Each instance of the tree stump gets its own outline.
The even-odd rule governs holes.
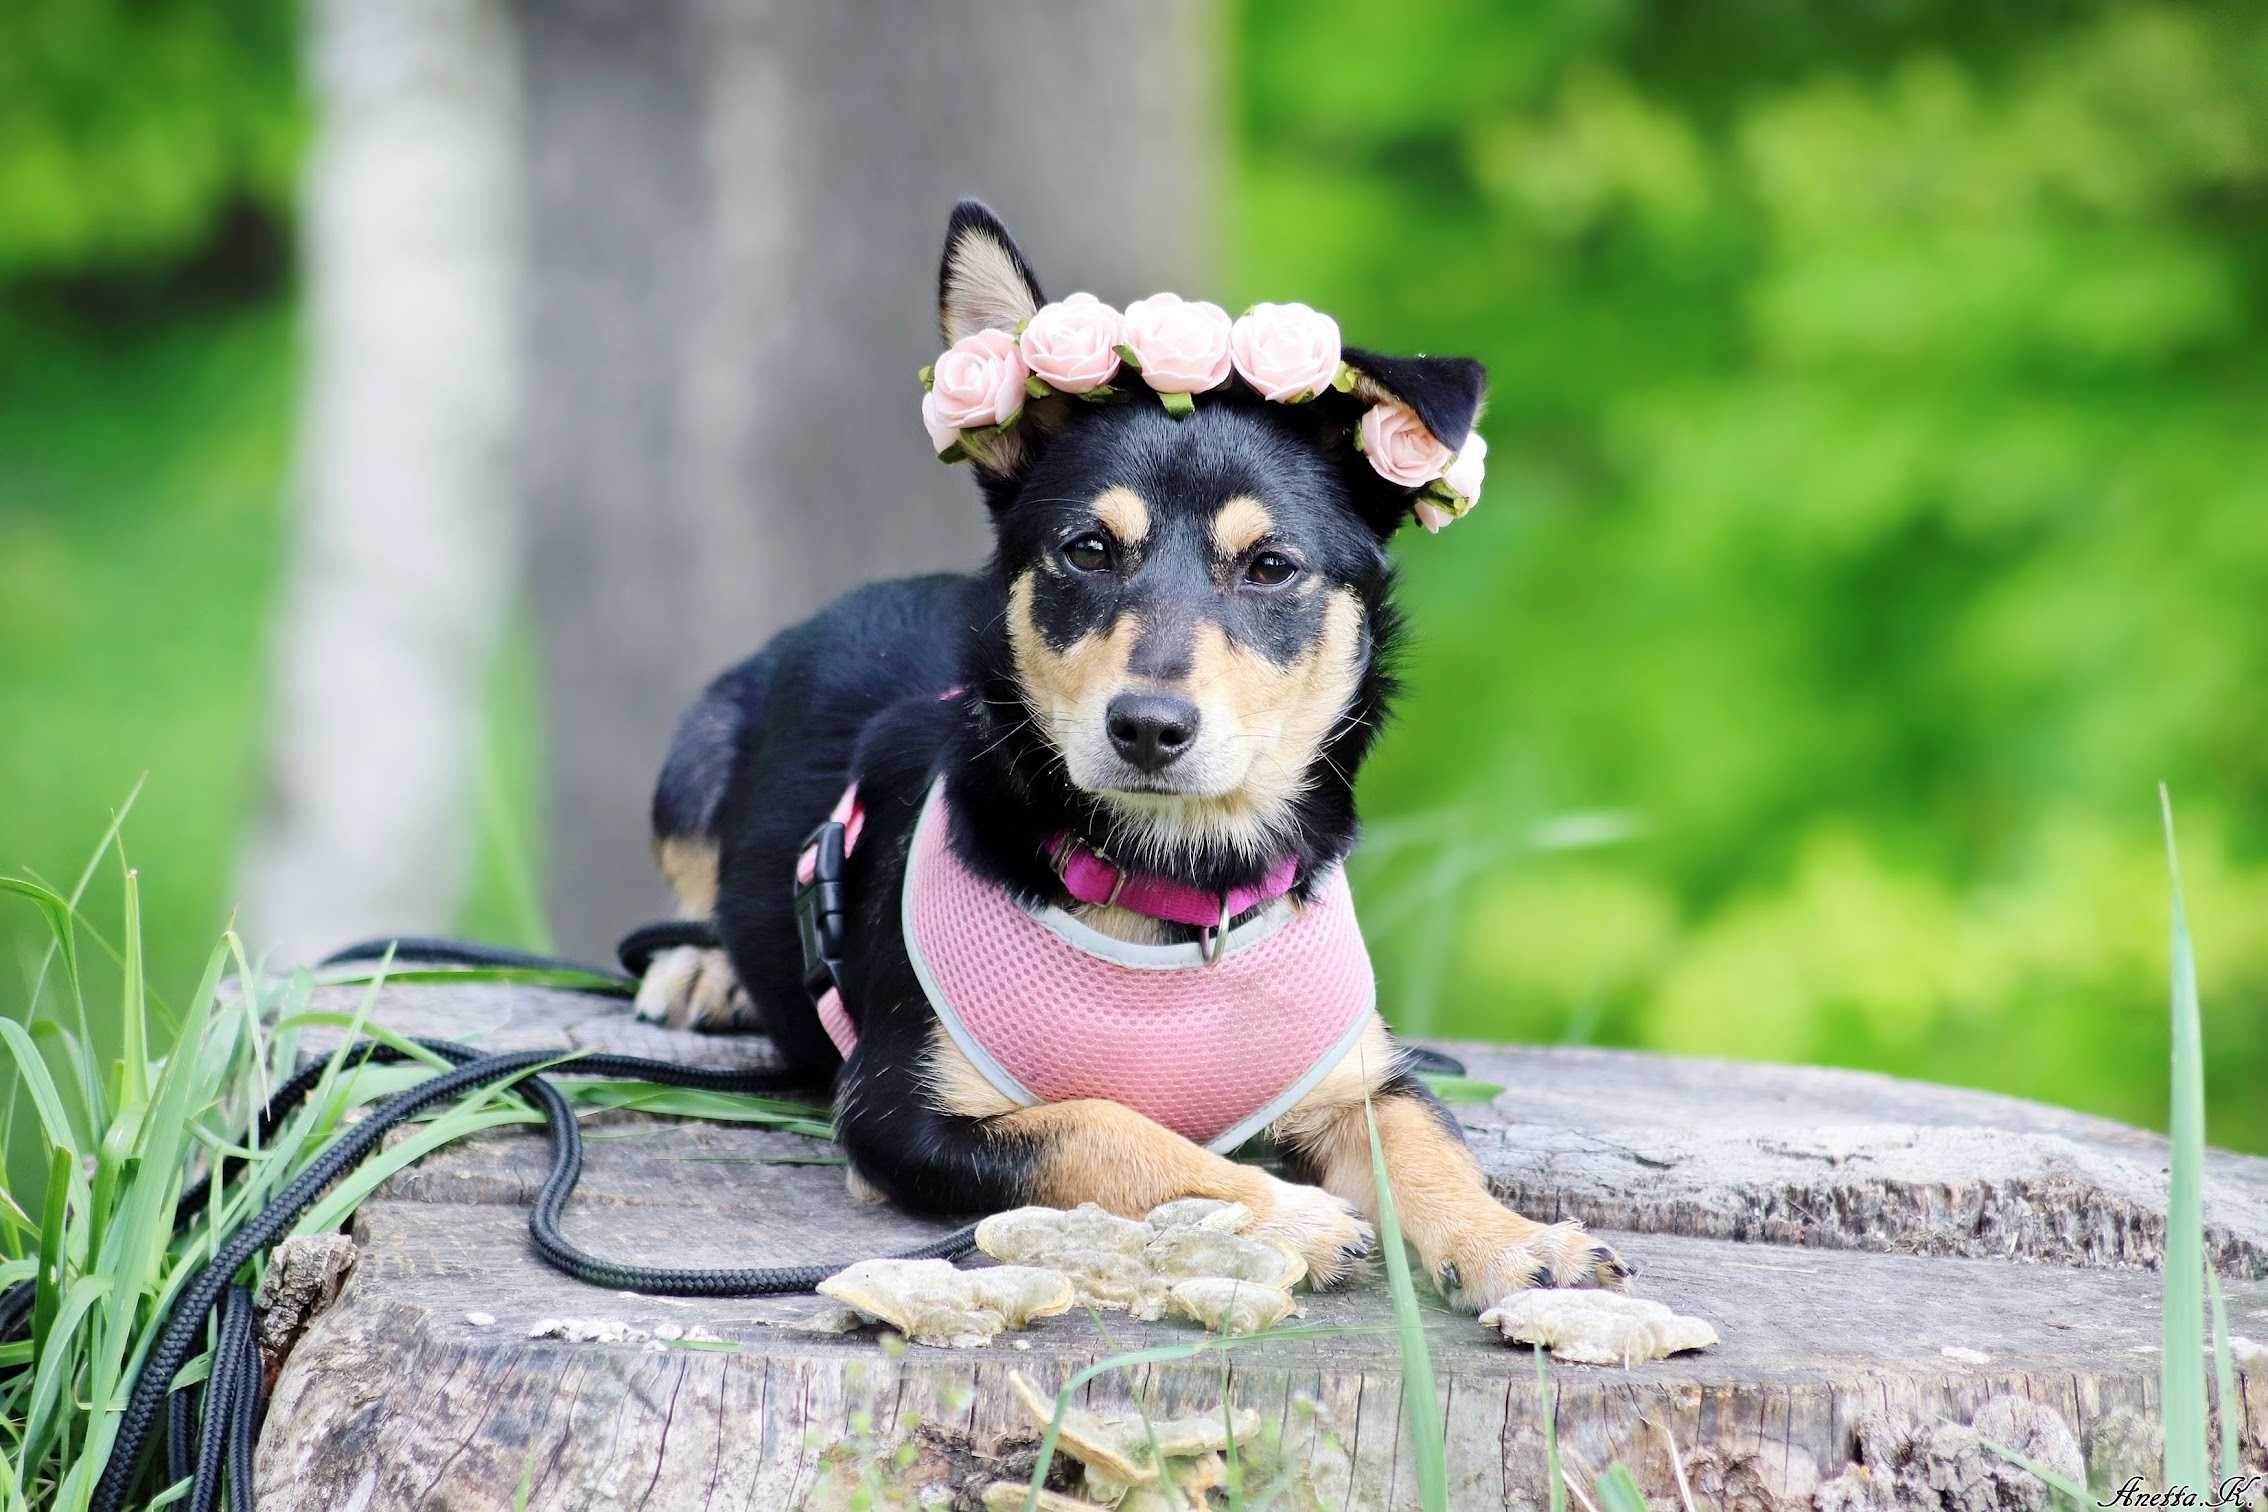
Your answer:
[[[1714,1324],[1720,1347],[1632,1368],[1551,1366],[1556,1437],[1579,1484],[1621,1460],[1651,1498],[1677,1503],[1672,1441],[1700,1506],[2045,1505],[2044,1489],[1980,1445],[2023,1424],[2069,1434],[2096,1485],[2155,1479],[2165,1142],[2157,1136],[2033,1103],[1849,1072],[1678,1060],[1629,1053],[1456,1045],[1474,1076],[1508,1089],[1491,1104],[1457,1109],[1497,1190],[1535,1218],[1581,1217],[1641,1267],[1635,1290]],[[352,1230],[361,1255],[338,1303],[315,1319],[283,1366],[259,1441],[258,1492],[263,1512],[341,1508],[970,1506],[990,1479],[1029,1470],[1033,1431],[1003,1383],[1018,1368],[1052,1391],[1071,1373],[1123,1352],[1198,1339],[1194,1324],[1068,1314],[966,1351],[796,1330],[816,1298],[694,1302],[598,1291],[547,1268],[529,1252],[525,1210],[545,1164],[539,1134],[511,1128],[461,1142],[393,1179],[362,1207]],[[579,1244],[613,1258],[663,1265],[852,1261],[914,1245],[949,1226],[849,1200],[834,1146],[772,1129],[610,1114],[587,1120],[588,1166],[565,1226]],[[1279,1487],[1277,1507],[1418,1505],[1388,1300],[1376,1280],[1305,1300],[1306,1321],[1367,1330],[1106,1372],[1083,1390],[1093,1406],[1139,1401],[1151,1413],[1218,1412],[1223,1388],[1267,1423],[1252,1485]],[[1425,1314],[1446,1433],[1453,1508],[1548,1506],[1536,1357],[1443,1309]],[[390,1028],[504,1048],[574,1044],[711,1064],[761,1063],[764,1040],[666,1032],[601,999],[513,987],[388,988],[374,1016]],[[2214,1152],[2204,1177],[2209,1254],[2224,1281],[2233,1333],[2268,1338],[2268,1161]],[[2268,1463],[2268,1362],[2251,1353],[2240,1367],[2243,1455],[2254,1470]],[[620,1343],[530,1336],[547,1319],[619,1327]],[[725,1342],[688,1348],[681,1333],[698,1326]]]

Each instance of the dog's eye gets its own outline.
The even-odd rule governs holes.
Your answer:
[[[1096,573],[1108,570],[1113,562],[1109,543],[1099,534],[1089,532],[1073,539],[1063,547],[1064,559],[1079,572]]]
[[[1290,580],[1298,571],[1297,563],[1280,552],[1264,551],[1255,557],[1248,566],[1246,572],[1247,581],[1260,586],[1271,587],[1280,585]]]

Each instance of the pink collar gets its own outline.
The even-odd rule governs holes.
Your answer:
[[[1047,853],[1067,892],[1081,903],[1120,907],[1155,919],[1215,929],[1250,910],[1281,897],[1291,889],[1299,872],[1295,856],[1280,856],[1260,881],[1219,894],[1161,876],[1140,874],[1120,868],[1066,832],[1060,832],[1048,842]]]

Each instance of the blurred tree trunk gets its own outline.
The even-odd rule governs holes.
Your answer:
[[[964,192],[987,198],[1017,234],[1051,295],[1086,288],[1120,300],[1168,287],[1207,291],[1214,185],[1214,13],[1208,4],[1100,5],[1037,0],[806,4],[778,0],[527,0],[520,7],[532,172],[527,479],[533,589],[548,668],[551,908],[562,947],[597,954],[621,929],[667,908],[647,855],[647,795],[676,716],[712,674],[856,581],[909,571],[975,566],[986,548],[981,509],[968,477],[935,464],[920,433],[914,371],[936,353],[935,270],[948,206]]]
[[[318,118],[304,201],[306,367],[296,469],[296,542],[277,630],[269,770],[242,878],[246,937],[283,960],[301,960],[366,934],[441,931],[454,920],[470,863],[468,775],[484,682],[518,559],[513,431],[520,184],[516,50],[505,0],[310,0],[307,62]]]

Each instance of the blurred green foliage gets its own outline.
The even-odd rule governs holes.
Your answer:
[[[126,797],[143,784],[124,836],[126,859],[138,868],[150,984],[163,1001],[188,992],[233,908],[241,843],[257,795],[270,619],[283,566],[290,435],[298,364],[290,303],[272,298],[254,306],[177,310],[161,319],[92,333],[80,321],[0,315],[0,668],[0,729],[20,734],[0,744],[0,872],[30,872],[67,893]],[[473,758],[478,841],[461,928],[470,937],[535,947],[547,944],[528,879],[540,870],[542,784],[534,648],[516,627],[493,670],[486,723]],[[0,1006],[14,1010],[47,948],[39,916],[26,906],[0,907]],[[115,940],[122,922],[113,867],[85,900],[85,922]],[[85,964],[102,991],[115,984],[99,952]]]
[[[2203,982],[2212,1138],[2268,1151],[2268,681],[2268,11],[2238,5],[1636,4],[1451,0],[1401,12],[1244,0],[1230,10],[1235,294],[1329,308],[1359,344],[1480,354],[1493,369],[1491,481],[1483,510],[1442,536],[1402,542],[1414,623],[1404,716],[1366,779],[1373,834],[1358,877],[1394,1017],[1421,1031],[1858,1065],[2034,1095],[2163,1125],[2166,896],[2152,785],[2174,786]],[[0,863],[68,883],[139,773],[152,779],[127,838],[142,871],[154,983],[185,984],[224,916],[257,747],[262,627],[277,571],[294,365],[288,308],[140,310],[132,326],[52,321],[6,290],[165,271],[205,254],[233,206],[285,217],[302,138],[291,5],[280,0],[21,0],[0,9],[0,666]],[[468,933],[532,940],[521,833],[534,789],[524,645],[504,665],[481,775],[487,847]],[[0,973],[25,980],[37,921],[0,915]]]
[[[113,273],[161,264],[201,251],[224,213],[237,204],[274,214],[288,207],[303,133],[293,0],[10,0],[0,7],[0,280],[31,273]]]
[[[1245,0],[1235,30],[1237,295],[1304,299],[1337,313],[1353,342],[1481,355],[1493,371],[1488,498],[1473,520],[1400,543],[1416,630],[1404,716],[1366,784],[1378,841],[1360,876],[1394,1014],[1432,1031],[1866,1066],[2045,1097],[2163,1126],[2167,884],[2157,842],[2155,782],[2174,788],[2204,982],[2212,1138],[2268,1149],[2268,555],[2268,11],[2237,5],[1637,4],[1431,5],[1381,25],[1330,5]],[[1626,810],[1637,834],[1622,844],[1569,850],[1549,814]]]
[[[67,893],[137,780],[149,778],[126,833],[127,859],[140,867],[153,987],[167,999],[188,993],[224,922],[258,754],[264,630],[282,555],[282,490],[294,369],[289,311],[280,308],[176,318],[149,332],[112,332],[98,342],[76,327],[17,321],[0,341],[0,666],[0,730],[0,870],[36,873]],[[37,914],[15,904],[0,912],[0,1003],[19,1004],[46,948]],[[88,900],[96,926],[118,938],[116,869]]]

